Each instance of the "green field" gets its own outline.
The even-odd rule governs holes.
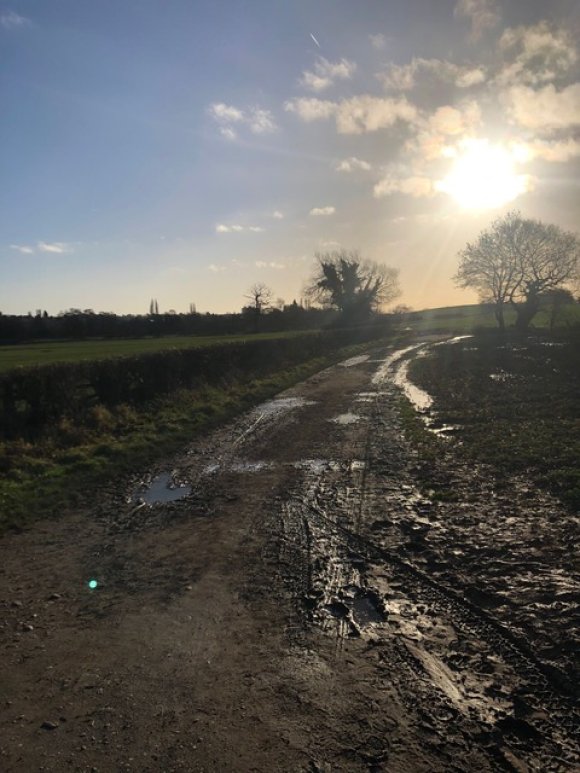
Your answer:
[[[433,332],[452,333],[470,333],[476,328],[496,328],[497,324],[492,307],[480,305],[468,305],[466,306],[448,307],[424,310],[410,313],[405,323],[415,332],[420,334]],[[580,304],[575,304],[562,308],[557,318],[556,327],[566,329],[570,326],[580,324]],[[550,313],[548,309],[543,309],[534,318],[530,329],[548,329],[550,322]],[[508,328],[515,323],[515,313],[508,308],[505,313],[505,323]]]
[[[147,353],[170,349],[176,349],[206,347],[218,344],[238,342],[248,340],[283,338],[306,334],[319,331],[293,331],[284,333],[269,333],[245,335],[217,336],[170,336],[155,338],[145,338],[109,340],[104,339],[79,341],[51,341],[17,345],[0,346],[0,373],[19,367],[25,367],[62,362],[74,362]]]

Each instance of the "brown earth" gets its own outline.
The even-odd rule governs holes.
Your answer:
[[[577,519],[526,481],[515,481],[511,491],[497,492],[489,473],[462,464],[460,442],[442,440],[437,474],[455,496],[446,502],[435,492],[421,493],[421,464],[401,428],[399,390],[392,384],[392,366],[381,365],[388,352],[374,352],[330,368],[186,449],[181,456],[118,489],[100,491],[91,509],[0,540],[0,654],[0,768],[4,771],[426,771],[580,771],[575,692],[578,600]],[[192,487],[165,491],[166,495],[188,494],[168,504],[145,504],[140,486],[163,471],[171,473],[173,484]]]

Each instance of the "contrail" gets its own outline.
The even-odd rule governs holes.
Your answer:
[[[321,48],[320,44],[316,38],[311,32],[310,35],[310,36],[314,42],[317,46],[319,48]]]

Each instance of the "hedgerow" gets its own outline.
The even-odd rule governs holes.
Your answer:
[[[0,375],[0,436],[7,440],[19,438],[33,440],[43,435],[57,423],[70,422],[83,426],[94,420],[95,410],[99,405],[109,410],[120,406],[139,407],[157,398],[182,389],[193,389],[249,380],[324,354],[340,347],[363,342],[384,334],[385,329],[369,326],[273,340],[251,340],[241,343],[222,344],[211,347],[168,350],[140,355],[74,363],[64,363],[12,370]]]

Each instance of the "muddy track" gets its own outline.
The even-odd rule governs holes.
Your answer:
[[[337,630],[338,641],[349,635],[360,635],[361,629],[356,624],[356,594],[362,594],[375,605],[375,623],[389,618],[381,607],[380,594],[361,581],[361,574],[370,567],[374,573],[387,569],[396,582],[404,586],[405,594],[415,605],[427,604],[432,613],[449,622],[455,630],[485,646],[489,652],[511,667],[518,683],[515,717],[510,717],[498,712],[486,729],[480,728],[482,744],[494,747],[488,752],[494,760],[509,769],[514,769],[513,755],[500,753],[493,742],[501,732],[514,737],[516,745],[525,736],[529,749],[520,756],[541,762],[542,770],[566,769],[577,761],[580,724],[577,709],[578,686],[566,683],[559,671],[537,658],[527,641],[464,596],[461,590],[441,583],[419,568],[365,534],[364,513],[376,508],[376,499],[367,496],[373,463],[372,452],[373,439],[383,416],[384,392],[372,400],[372,417],[369,421],[363,461],[356,464],[363,469],[358,482],[353,486],[352,475],[346,475],[345,480],[328,482],[320,474],[307,477],[293,494],[286,508],[285,529],[292,532],[291,522],[299,526],[293,537],[302,545],[302,563],[306,560],[309,590],[303,598],[308,610],[322,610],[339,619]],[[324,541],[332,535],[346,554],[340,571],[342,583],[327,575],[323,593],[312,584],[313,527],[317,528]],[[405,663],[416,673],[431,672],[425,656],[408,643],[397,648]],[[359,502],[351,502],[353,489]],[[322,546],[322,553],[328,553],[328,546]]]
[[[437,503],[421,490],[415,451],[403,434],[399,410],[402,381],[395,370],[400,353],[376,350],[323,372],[194,443],[179,456],[130,479],[125,489],[104,491],[90,512],[0,542],[0,573],[5,583],[0,644],[8,667],[0,675],[0,762],[6,771],[258,771],[438,773],[500,770],[563,773],[579,769],[577,692],[561,678],[569,663],[547,659],[535,644],[566,627],[566,606],[549,621],[514,588],[495,596],[488,576],[472,572],[468,556],[488,535],[481,527],[498,520],[496,554],[516,580],[520,555],[511,557],[501,509],[495,517],[481,479],[472,501],[470,472],[461,473],[462,499],[457,503]],[[535,501],[527,497],[509,504],[524,524]],[[442,464],[460,457],[460,447],[442,446]],[[542,557],[547,571],[558,564],[557,554]],[[87,593],[87,578],[98,577],[98,590]],[[486,506],[484,519],[477,513],[477,502]]]

